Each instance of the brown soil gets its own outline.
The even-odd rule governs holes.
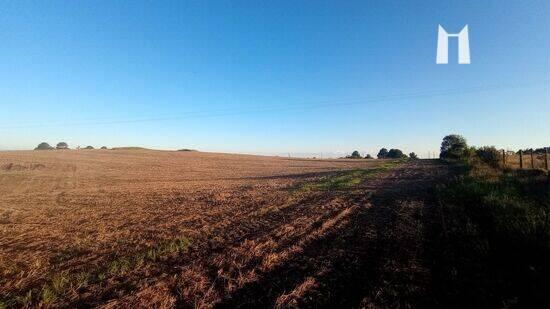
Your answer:
[[[388,161],[374,160],[315,160],[188,152],[170,152],[139,150],[0,152],[0,271],[0,299],[8,306],[93,306],[116,307],[152,306],[161,307],[308,307],[331,306],[343,307],[414,306],[430,305],[430,274],[423,261],[424,223],[433,203],[431,189],[449,175],[448,168],[437,161],[418,160],[379,169]],[[316,183],[342,174],[347,170],[377,170],[354,185],[329,189],[302,190],[303,184]]]

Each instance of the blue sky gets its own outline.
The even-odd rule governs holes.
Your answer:
[[[550,124],[550,2],[546,1],[381,1],[82,1],[6,1],[0,8],[0,149],[30,149],[43,140],[53,144],[62,140],[72,145],[117,146],[136,145],[164,149],[191,148],[208,151],[309,155],[323,152],[327,156],[355,150],[375,154],[380,147],[395,147],[427,156],[427,151],[437,151],[442,137],[449,133],[463,134],[473,145],[494,145],[511,149],[549,145]],[[456,65],[457,43],[451,40],[449,65],[435,65],[435,57],[438,23],[451,33],[469,24],[472,64]]]

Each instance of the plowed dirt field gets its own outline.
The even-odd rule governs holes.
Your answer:
[[[437,161],[343,160],[318,160],[191,152],[132,150],[69,150],[59,151],[0,152],[0,306],[15,307],[27,306],[170,307],[337,307],[410,306],[429,305],[430,277],[423,261],[424,225],[433,208],[432,188],[449,176],[448,168]]]

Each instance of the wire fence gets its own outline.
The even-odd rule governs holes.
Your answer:
[[[548,171],[549,167],[549,149],[545,148],[543,152],[527,151],[509,152],[502,150],[502,156],[501,160],[504,167],[508,168],[519,169],[543,169]]]

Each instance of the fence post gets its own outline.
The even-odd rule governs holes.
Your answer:
[[[523,151],[521,150],[519,150],[519,159],[520,169],[523,169]]]
[[[503,167],[506,167],[506,156],[504,148],[502,151]]]
[[[530,154],[531,160],[531,169],[534,169],[534,152],[531,148]]]
[[[545,147],[545,168],[548,172],[548,149],[549,148]]]

